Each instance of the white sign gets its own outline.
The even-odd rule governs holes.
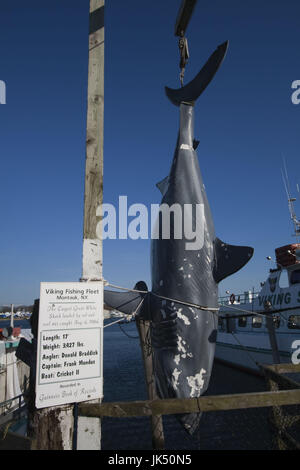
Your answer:
[[[55,283],[41,283],[40,290],[40,300],[37,357],[36,392],[36,407],[41,408],[102,398],[103,392],[103,282]]]

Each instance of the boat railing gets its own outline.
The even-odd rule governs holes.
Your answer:
[[[240,294],[236,294],[232,293],[225,296],[223,296],[219,297],[219,305],[221,306],[232,305],[236,305],[251,304],[254,300],[254,299],[258,297],[259,293],[259,292],[250,291],[246,291],[246,292]]]
[[[10,421],[17,421],[21,419],[23,415],[23,412],[28,408],[24,400],[24,393],[21,394],[16,396],[10,399],[4,401],[0,403],[0,426]]]

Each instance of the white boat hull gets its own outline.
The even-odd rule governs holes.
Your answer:
[[[258,364],[273,364],[274,362],[271,350],[258,349],[241,347],[240,345],[236,345],[228,343],[222,343],[218,342],[216,348],[215,358],[234,366],[257,373],[260,372]],[[280,357],[280,363],[287,363],[291,362],[290,355],[284,352],[281,352]]]

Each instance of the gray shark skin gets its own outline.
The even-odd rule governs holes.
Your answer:
[[[177,90],[166,89],[167,96],[180,110],[180,123],[175,152],[169,176],[157,185],[162,193],[161,208],[164,204],[171,208],[177,204],[184,215],[184,207],[193,207],[184,218],[175,220],[175,216],[170,218],[170,238],[164,238],[161,222],[157,237],[151,240],[151,263],[152,289],[147,294],[134,292],[120,293],[105,291],[105,303],[126,313],[130,313],[136,309],[144,297],[144,302],[138,314],[151,320],[151,330],[154,370],[157,389],[160,398],[196,398],[206,392],[208,387],[214,359],[218,320],[217,310],[218,306],[218,282],[237,271],[247,263],[254,253],[251,247],[236,247],[224,243],[216,237],[212,217],[203,182],[196,151],[197,143],[194,139],[194,102],[204,89],[203,80],[208,84],[222,61],[227,48],[227,42],[218,48],[198,75],[198,85],[196,79],[186,86],[189,101],[185,100],[185,88]],[[192,435],[198,426],[201,413],[177,415],[184,427]],[[190,226],[196,234],[194,242],[185,233],[185,224]],[[138,290],[147,291],[147,286],[143,281],[134,286]],[[182,236],[178,237],[178,229],[182,231]]]
[[[204,234],[203,247],[199,250],[186,250],[186,244],[191,240],[161,239],[152,241],[152,291],[157,295],[199,306],[218,308],[218,287],[213,275],[215,264],[214,242],[216,238],[211,214],[204,187],[196,153],[193,147],[193,123],[194,111],[192,105],[180,104],[180,130],[175,153],[167,185],[164,189],[161,203],[171,206],[176,203],[182,207],[186,204],[198,204],[205,208],[202,222],[204,226]],[[217,328],[217,314],[172,301],[166,301],[156,296],[151,305],[153,359],[159,397],[179,398],[198,397],[207,390],[214,357]],[[180,416],[187,431],[193,433],[198,424],[199,415],[190,415]]]

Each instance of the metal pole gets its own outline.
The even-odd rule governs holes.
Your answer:
[[[14,306],[15,305],[11,304],[11,313],[10,324],[11,328],[14,328]]]

